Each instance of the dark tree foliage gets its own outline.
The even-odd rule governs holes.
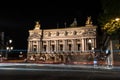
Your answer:
[[[102,11],[100,15],[99,14],[98,22],[101,27],[102,27],[108,22],[112,19],[119,17],[120,17],[120,0],[100,0],[101,2]]]

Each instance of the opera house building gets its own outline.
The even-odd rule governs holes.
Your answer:
[[[97,26],[95,26],[92,24],[91,17],[88,17],[85,23],[85,26],[77,26],[77,22],[75,18],[73,22],[70,26],[70,27],[65,28],[49,29],[41,29],[41,26],[39,22],[37,21],[35,25],[33,30],[29,30],[28,43],[28,50],[27,52],[28,56],[35,55],[40,55],[41,53],[50,54],[54,53],[58,54],[67,53],[65,54],[70,53],[83,53],[90,52],[90,51],[95,49],[97,47],[96,40],[96,34],[97,36],[96,32]]]

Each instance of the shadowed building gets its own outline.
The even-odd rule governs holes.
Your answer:
[[[3,56],[3,51],[5,47],[4,42],[4,32],[0,32],[0,55]]]

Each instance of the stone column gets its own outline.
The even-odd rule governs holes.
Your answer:
[[[28,44],[27,53],[31,52],[30,51],[30,41],[28,41]]]
[[[87,40],[85,37],[84,42],[84,50],[85,52],[88,51],[87,48],[87,42],[86,44]]]
[[[36,53],[38,53],[38,41],[36,41]]]
[[[57,52],[57,40],[55,40],[55,50],[53,51]]]
[[[72,41],[71,47],[72,45],[71,51],[74,51],[74,40],[70,40]]]
[[[49,41],[49,51],[51,54],[51,41]]]
[[[41,53],[43,49],[42,48],[43,44],[42,46],[42,41],[40,39],[40,44],[39,49]]]
[[[38,53],[40,53],[40,41],[38,41]]]
[[[29,54],[31,51],[31,41],[29,41]]]
[[[84,52],[84,38],[82,38],[82,52]]]
[[[59,53],[60,48],[59,43],[59,39],[57,42],[57,50]]]
[[[33,41],[31,41],[31,53],[33,53]]]
[[[63,42],[63,51],[66,52],[67,41],[65,39]]]
[[[92,41],[92,45],[90,45],[94,48],[96,48],[96,42],[95,38],[92,38],[91,41]]]
[[[29,51],[31,54],[32,49],[32,45],[31,41],[29,41],[30,45],[30,49]]]
[[[57,53],[59,48],[57,47],[59,47],[58,44],[59,43],[57,39],[56,42],[56,51]]]
[[[76,49],[76,41],[77,40],[73,39],[72,42],[73,47],[72,45],[72,51],[74,51],[75,53]]]
[[[77,51],[77,42],[75,38],[74,41],[74,51]]]
[[[50,41],[47,41],[47,51],[49,54],[50,50]]]
[[[50,41],[47,41],[47,50],[46,50],[49,54],[50,50]]]
[[[68,40],[66,40],[66,52],[68,52]]]

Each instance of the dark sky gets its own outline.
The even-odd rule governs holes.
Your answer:
[[[32,4],[29,4],[30,2],[26,4],[24,4],[24,8],[22,4],[17,5],[19,6],[15,6],[9,7],[11,6],[5,7],[0,7],[0,30],[4,32],[5,32],[5,34],[6,40],[10,38],[13,39],[13,43],[15,47],[15,49],[26,49],[27,47],[28,30],[33,29],[35,24],[35,21],[40,21],[42,30],[43,29],[56,28],[57,28],[57,24],[59,24],[59,27],[64,27],[64,22],[66,22],[68,27],[71,23],[72,23],[74,18],[76,18],[79,26],[83,26],[85,23],[85,19],[86,21],[87,16],[91,16],[94,25],[97,25],[97,17],[101,10],[101,6],[99,0],[79,0],[81,1],[69,0],[68,2],[63,0],[64,1],[58,0],[54,0],[56,1],[47,0],[49,1],[40,2],[36,2]]]

